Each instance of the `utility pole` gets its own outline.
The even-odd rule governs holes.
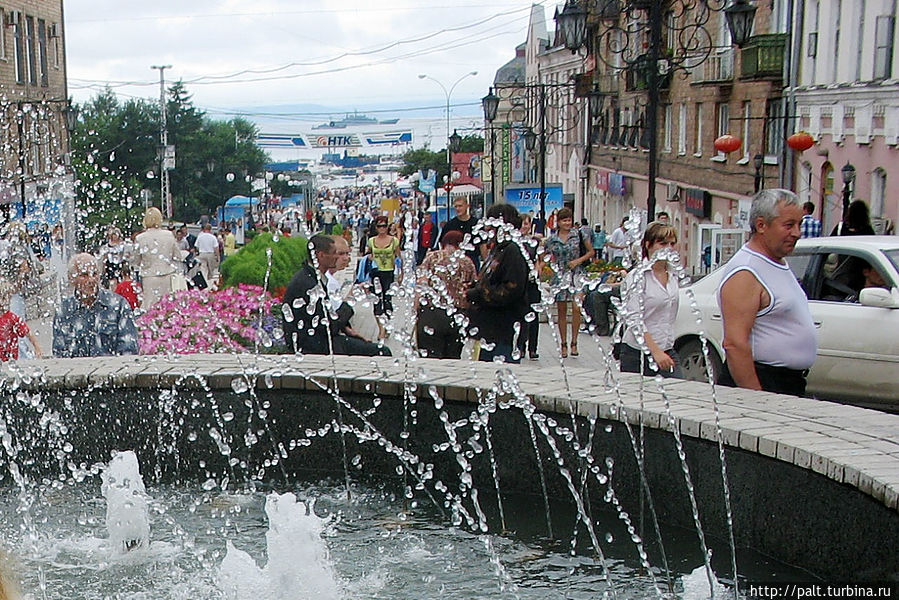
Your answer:
[[[158,69],[160,74],[160,109],[161,113],[160,128],[160,142],[161,146],[160,155],[160,180],[161,206],[164,217],[171,218],[173,212],[171,204],[169,184],[169,169],[167,163],[168,146],[167,129],[167,121],[165,95],[165,85],[164,70],[173,67],[170,65],[152,65],[151,69]]]

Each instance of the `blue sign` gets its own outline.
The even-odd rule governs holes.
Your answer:
[[[413,139],[413,133],[410,129],[409,131],[394,132],[376,133],[364,134],[363,136],[367,144],[372,145],[388,145],[405,143],[406,144],[412,143]]]
[[[505,191],[505,201],[515,207],[522,214],[530,213],[536,217],[540,209],[540,186],[521,186],[507,187]],[[545,210],[547,215],[563,207],[563,193],[561,184],[547,184],[544,188],[544,200]]]
[[[419,190],[423,193],[429,194],[436,189],[436,172],[432,168],[426,175],[423,169],[420,173],[420,178],[418,184]]]
[[[291,148],[306,147],[307,145],[303,138],[297,135],[279,134],[269,134],[261,133],[256,136],[257,145],[261,147],[284,148]]]

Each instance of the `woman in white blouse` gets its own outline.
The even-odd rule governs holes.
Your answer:
[[[622,290],[625,309],[624,320],[626,327],[620,349],[620,360],[621,372],[656,374],[645,356],[650,354],[661,376],[683,378],[678,355],[674,349],[674,323],[678,308],[678,281],[677,274],[667,260],[677,243],[677,231],[669,225],[654,221],[647,227],[641,246],[643,261],[627,275]]]

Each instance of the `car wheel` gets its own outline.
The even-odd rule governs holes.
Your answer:
[[[708,382],[708,377],[706,369],[705,358],[702,348],[702,343],[698,338],[688,340],[680,345],[677,350],[681,360],[681,366],[684,376],[687,380]],[[708,353],[711,363],[713,377],[716,382],[723,369],[722,363],[715,349],[712,345],[707,343]]]

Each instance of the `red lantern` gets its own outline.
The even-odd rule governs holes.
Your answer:
[[[728,154],[737,150],[741,147],[742,141],[738,138],[728,133],[717,138],[714,143],[715,149],[723,153]]]
[[[789,147],[798,152],[802,152],[812,147],[815,143],[813,137],[808,133],[804,131],[795,133],[787,138],[787,143]]]

